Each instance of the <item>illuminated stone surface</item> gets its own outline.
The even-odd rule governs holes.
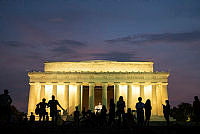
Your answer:
[[[126,103],[126,110],[128,108],[135,109],[135,105],[139,96],[143,97],[143,102],[150,98],[152,106],[152,115],[162,116],[162,105],[166,99],[168,99],[167,89],[169,72],[153,72],[153,62],[128,62],[106,61],[96,60],[98,61],[65,62],[46,62],[44,68],[45,72],[29,72],[28,75],[30,78],[30,88],[28,110],[28,114],[35,111],[36,104],[40,102],[42,98],[51,99],[51,95],[55,95],[58,100],[65,110],[66,108],[70,114],[75,110],[75,106],[78,106],[80,111],[83,107],[83,104],[88,109],[94,110],[95,104],[97,98],[94,97],[96,93],[101,94],[101,103],[109,108],[109,100],[106,98],[112,98],[117,102],[119,96],[123,96]],[[101,93],[97,92],[97,87],[101,87]],[[82,98],[88,99],[88,103],[84,100]],[[84,93],[88,96],[83,96]]]

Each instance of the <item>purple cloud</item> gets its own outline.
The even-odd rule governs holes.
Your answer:
[[[138,34],[136,35],[123,37],[109,40],[105,40],[105,42],[114,44],[115,43],[126,43],[139,45],[143,45],[155,43],[184,43],[195,42],[200,41],[200,31],[191,31],[193,32],[176,33],[170,33],[152,34]]]

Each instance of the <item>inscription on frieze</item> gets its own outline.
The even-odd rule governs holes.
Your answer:
[[[49,82],[53,81],[51,80],[60,82],[67,81],[86,81],[86,82],[91,80],[100,82],[103,81],[111,81],[109,82],[116,81],[127,81],[125,80],[132,81],[145,81],[152,82],[150,81],[156,82],[160,81],[163,82],[167,82],[168,80],[168,76],[167,72],[166,74],[151,73],[153,74],[146,73],[138,74],[139,73],[134,74],[128,73],[98,73],[94,72],[82,73],[76,72],[78,73],[44,73],[44,74],[33,72],[30,76],[30,81],[33,82],[37,82],[44,81]]]

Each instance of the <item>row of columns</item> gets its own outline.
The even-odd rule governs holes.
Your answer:
[[[152,101],[151,99],[152,107],[152,114],[155,115],[163,115],[162,108],[162,104],[165,104],[165,100],[169,99],[168,98],[167,89],[167,84],[156,84],[152,85]],[[35,84],[30,84],[29,102],[28,107],[28,113],[30,116],[30,112],[34,112],[36,107],[36,104],[40,102],[44,97],[45,99],[45,85],[43,84],[37,83]],[[64,109],[70,109],[69,104],[70,101],[69,84],[65,84],[64,94],[62,100],[60,99],[62,98],[57,97],[57,86],[56,84],[52,84],[53,86],[52,93],[56,98],[60,102]],[[127,108],[135,109],[135,105],[138,101],[134,102],[133,98],[134,94],[132,94],[132,83],[128,83],[130,84],[127,84]],[[70,100],[75,101],[75,105],[78,106],[79,110],[81,110],[82,106],[81,93],[81,83],[76,83],[77,89],[75,97],[74,95],[74,100]],[[94,109],[94,93],[95,83],[89,83],[89,109],[93,111]],[[107,108],[107,93],[108,83],[104,82],[103,84],[102,82],[102,105],[105,105]],[[120,83],[115,83],[114,86],[114,98],[116,105],[120,96],[119,87]],[[140,97],[145,98],[144,93],[144,85],[140,85]]]
[[[31,112],[35,112],[36,105],[40,102],[41,102],[44,97],[46,99],[51,99],[51,96],[48,98],[47,97],[45,93],[45,84],[37,83],[31,83],[30,86],[29,96],[28,111],[29,116]],[[57,85],[56,85],[52,83],[53,88],[52,89],[52,93],[59,102],[63,108],[69,110],[70,108],[69,104],[70,100],[69,84],[65,84],[64,87],[63,97],[61,98],[58,96],[58,92]],[[71,100],[80,109],[81,109],[81,84],[76,84],[76,94],[73,94],[76,96],[72,96],[73,100]],[[52,84],[47,84],[50,85]]]

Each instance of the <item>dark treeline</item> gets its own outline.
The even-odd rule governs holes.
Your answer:
[[[184,122],[188,121],[188,122],[190,121],[195,122],[199,122],[200,120],[200,102],[198,96],[194,96],[194,99],[193,104],[185,103],[184,102],[180,104],[176,107],[173,107],[171,110],[170,115],[175,119],[177,120],[175,121],[180,121]]]
[[[189,121],[196,121],[194,112],[192,104],[188,103],[185,103],[183,102],[177,106],[172,108],[170,114],[170,116],[174,118],[175,120],[176,118],[176,121],[188,122]]]

